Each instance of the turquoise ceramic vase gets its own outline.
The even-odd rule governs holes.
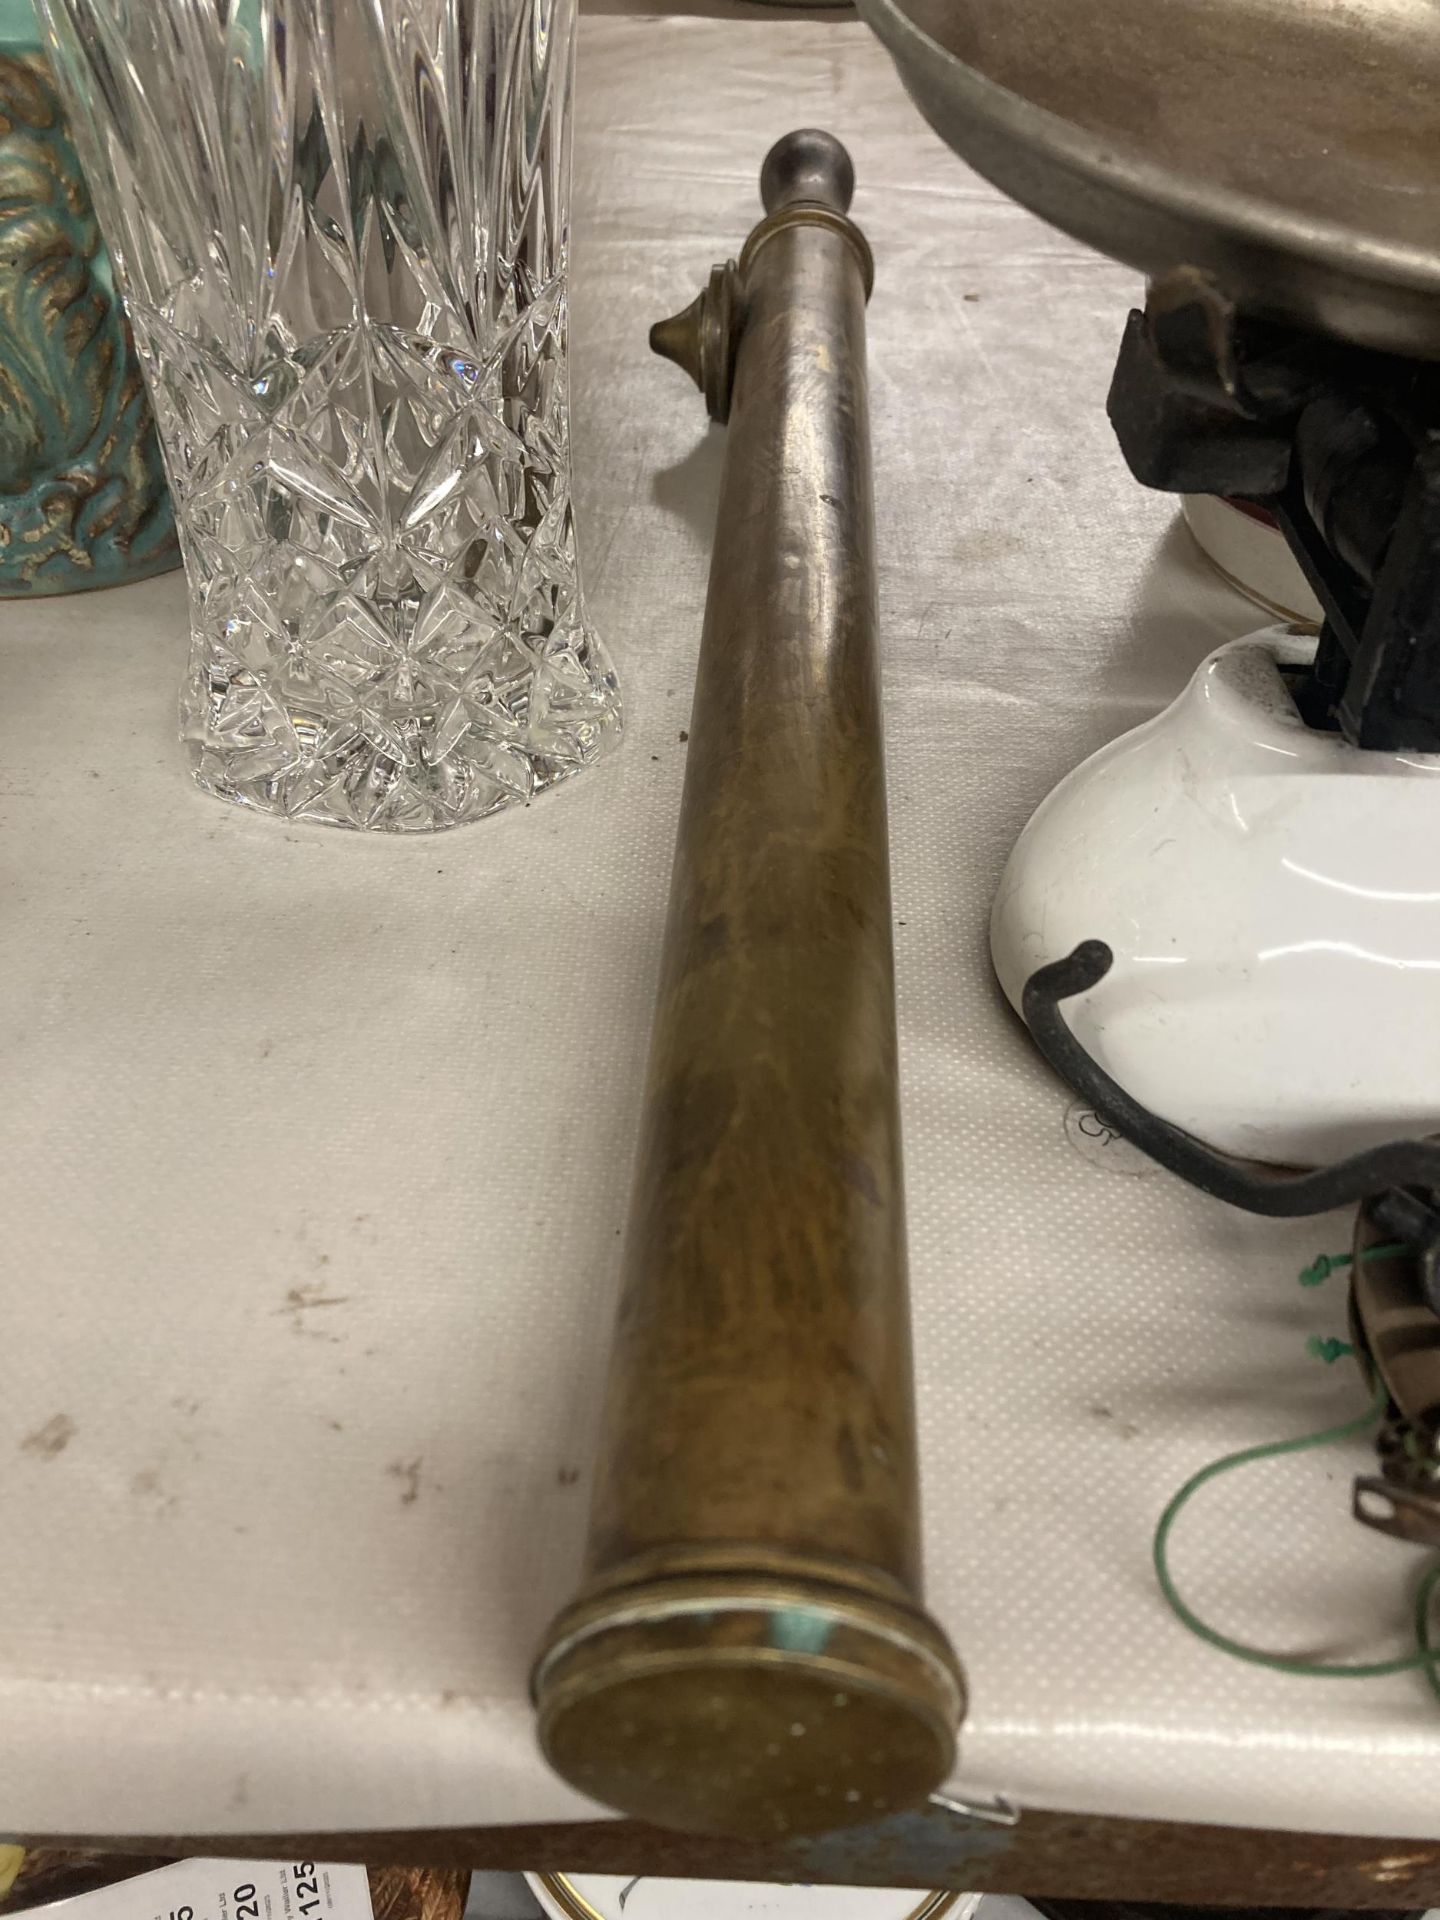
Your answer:
[[[179,566],[180,556],[155,430],[129,331],[113,287],[87,190],[52,80],[31,0],[0,0],[0,596],[29,597],[120,584]]]

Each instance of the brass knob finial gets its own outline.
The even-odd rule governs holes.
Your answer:
[[[760,179],[761,198],[767,214],[797,202],[822,206],[839,215],[847,214],[855,189],[854,165],[844,145],[832,135],[820,129],[808,128],[789,132],[772,147],[763,164]]]

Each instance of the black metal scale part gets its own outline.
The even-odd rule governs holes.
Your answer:
[[[1294,688],[1300,713],[1314,728],[1337,729],[1358,748],[1440,753],[1440,364],[1387,355],[1242,316],[1206,276],[1183,268],[1152,284],[1145,312],[1130,315],[1110,392],[1109,414],[1128,464],[1141,483],[1164,491],[1238,496],[1273,512],[1325,613],[1315,666]]]

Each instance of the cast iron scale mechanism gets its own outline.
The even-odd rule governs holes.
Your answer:
[[[1146,310],[1130,314],[1110,392],[1109,413],[1131,472],[1149,488],[1243,498],[1269,509],[1310,583],[1325,615],[1313,658],[1280,669],[1304,726],[1377,756],[1440,755],[1440,13],[1383,0],[1362,9],[1332,0],[1123,0],[859,0],[923,113],[954,150],[1030,209],[1148,276]],[[1092,937],[1005,982],[1050,1066],[1134,1145],[1199,1189],[1254,1214],[1289,1218],[1358,1206],[1351,1311],[1361,1361],[1390,1402],[1380,1441],[1381,1479],[1356,1482],[1356,1518],[1408,1539],[1440,1545],[1440,1143],[1404,1137],[1298,1172],[1222,1153],[1128,1094],[1068,1023],[1061,1007],[1104,981],[1115,955]]]
[[[1132,473],[1148,487],[1179,493],[1212,493],[1249,500],[1274,514],[1326,615],[1314,664],[1292,687],[1300,713],[1311,727],[1339,729],[1355,746],[1385,751],[1440,752],[1440,364],[1382,353],[1242,316],[1211,277],[1183,268],[1152,283],[1145,312],[1130,316],[1110,393],[1109,414]]]

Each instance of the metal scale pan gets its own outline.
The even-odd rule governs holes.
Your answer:
[[[1243,309],[1384,350],[1440,359],[1440,0],[900,0],[859,0],[860,11],[886,44],[918,105],[946,143],[1003,190],[1052,223],[1152,277],[1182,264],[1208,271]]]

